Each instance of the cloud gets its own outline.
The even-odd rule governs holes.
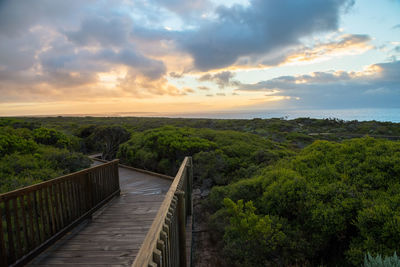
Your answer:
[[[239,84],[239,82],[232,79],[234,78],[235,74],[229,71],[225,71],[214,74],[205,74],[201,76],[198,80],[202,82],[208,81],[215,82],[218,86],[218,87],[222,89],[228,86],[235,86]]]
[[[212,5],[210,1],[206,0],[189,0],[191,1],[185,0],[153,0],[156,4],[160,5],[173,12],[181,16],[186,17],[190,15],[193,15],[193,13],[198,13],[202,11],[208,10]]]
[[[300,101],[296,101],[293,105],[300,105],[303,107],[311,108],[315,107],[324,108],[381,107],[400,107],[400,61],[372,65],[363,71],[359,72],[347,72],[343,71],[327,72],[314,72],[306,75],[292,76],[283,76],[253,84],[242,84],[238,87],[237,91],[263,91],[273,95],[278,94],[291,97],[295,99],[300,97]]]
[[[299,39],[320,32],[337,30],[339,15],[342,9],[352,5],[354,1],[340,0],[330,0],[322,1],[318,0],[300,1],[293,2],[289,0],[273,1],[254,0],[247,6],[235,5],[231,7],[219,6],[216,10],[217,19],[205,22],[198,29],[186,32],[181,36],[180,45],[193,56],[195,67],[202,71],[227,67],[233,64],[241,57],[268,53],[275,50],[300,44]]]
[[[33,27],[37,26],[39,24],[46,24],[50,22],[54,25],[58,25],[61,24],[66,25],[68,21],[68,18],[73,18],[79,6],[82,6],[82,2],[78,0],[62,1],[37,0],[35,1],[12,0],[2,0],[0,3],[0,35],[4,35],[11,38],[20,36],[29,31]],[[89,4],[94,1],[90,1],[86,4]]]
[[[211,89],[209,87],[203,86],[198,86],[197,88],[200,90],[204,91],[208,91]]]
[[[183,95],[192,94],[190,93],[195,93],[195,90],[191,88],[190,88],[186,87],[188,88],[183,88],[182,93]]]
[[[393,26],[393,29],[400,29],[400,24],[396,24],[398,25]]]
[[[107,46],[112,45],[120,47],[126,44],[128,40],[129,34],[132,29],[132,21],[129,17],[125,16],[116,16],[112,18],[107,18],[100,16],[92,16],[84,19],[79,29],[75,31],[65,31],[65,34],[69,40],[74,42],[80,45],[96,45]]]
[[[285,55],[285,57],[280,64],[285,63],[307,61],[313,61],[317,59],[328,58],[328,59],[335,56],[347,55],[360,54],[366,51],[375,48],[368,43],[371,41],[371,37],[367,35],[355,34],[346,34],[341,36],[340,36],[335,40],[330,42],[322,43],[318,43],[311,47],[307,47],[305,46],[299,49]]]
[[[170,72],[169,75],[170,77],[178,79],[183,77],[183,73]]]

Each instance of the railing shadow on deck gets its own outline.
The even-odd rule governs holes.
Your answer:
[[[133,263],[133,267],[161,266],[186,267],[189,265],[186,259],[186,233],[185,229],[188,217],[192,215],[192,195],[193,173],[192,157],[186,157],[181,165],[179,170],[173,181],[171,186],[165,197],[157,214]]]
[[[51,180],[16,190],[0,195],[0,266],[22,266],[84,220],[91,217],[94,212],[113,197],[120,193],[118,166],[118,159],[110,162]]]

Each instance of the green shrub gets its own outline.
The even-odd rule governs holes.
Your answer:
[[[363,267],[400,267],[400,259],[397,255],[395,251],[393,255],[394,256],[387,256],[383,258],[380,254],[378,254],[374,257],[369,253],[366,254],[364,258],[364,262]]]

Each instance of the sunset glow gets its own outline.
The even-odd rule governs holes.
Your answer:
[[[199,0],[195,1],[142,1],[68,1],[40,1],[3,1],[0,7],[0,115],[111,114],[129,112],[150,112],[164,114],[234,110],[302,108],[348,108],[357,107],[374,108],[385,107],[400,108],[400,103],[400,3],[396,1],[349,0],[267,1],[258,0],[246,1]]]

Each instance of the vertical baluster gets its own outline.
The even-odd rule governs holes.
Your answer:
[[[102,199],[106,198],[108,195],[108,191],[107,182],[110,177],[109,175],[109,171],[112,165],[109,165],[105,170],[105,177],[103,178],[102,185]]]
[[[103,194],[103,181],[105,178],[105,168],[102,168],[101,170],[101,174],[98,180],[98,201],[100,202],[102,200]]]
[[[72,208],[72,194],[71,185],[71,181],[69,178],[65,183],[65,191],[66,201],[67,209],[68,219],[68,223],[70,223],[73,221]]]
[[[157,248],[161,253],[161,261],[160,265],[162,266],[166,266],[166,251],[165,242],[161,239],[160,238],[157,242]],[[160,235],[161,237],[161,232]]]
[[[45,215],[45,219],[44,223],[45,223],[44,231],[46,239],[50,238],[51,236],[52,231],[51,216],[49,207],[48,194],[48,186],[47,186],[43,188],[42,193],[43,193],[42,195],[43,211]]]
[[[29,249],[31,246],[31,241],[29,235],[29,229],[27,221],[26,209],[25,202],[25,197],[23,194],[20,199],[21,210],[22,216],[22,220],[24,235],[24,252],[29,250]]]
[[[170,214],[168,211],[167,216],[167,217],[165,220],[164,231],[166,235],[167,241],[168,257],[167,255],[168,265],[169,267],[173,267],[172,262],[172,257],[171,253],[172,249],[171,236],[171,225]]]
[[[110,177],[110,169],[112,165],[109,165],[105,170],[105,177],[103,179],[102,193],[102,197],[103,199],[107,197],[108,196],[108,192],[109,188],[107,186],[108,183],[107,182]]]
[[[16,259],[15,251],[14,238],[12,227],[10,209],[9,204],[10,200],[8,199],[6,200],[5,201],[5,214],[7,227],[7,231],[8,249],[8,259],[10,263],[13,263]]]
[[[29,217],[29,221],[28,225],[30,234],[31,242],[31,248],[37,247],[35,246],[37,245],[36,238],[36,233],[34,227],[34,218],[32,201],[31,196],[31,192],[30,192],[25,196],[27,196],[28,212]]]
[[[91,187],[90,189],[92,193],[92,207],[94,206],[101,201],[101,175],[103,168],[99,169],[98,169],[96,173],[92,173],[91,180],[91,184],[90,182]]]
[[[165,257],[164,262],[165,260],[165,266],[170,267],[170,257],[169,259],[170,248],[168,236],[168,227],[166,223],[163,226],[163,230],[161,231],[160,238],[164,241],[165,249]]]
[[[53,235],[58,232],[59,226],[59,222],[57,216],[56,197],[56,193],[54,184],[52,184],[48,189],[49,195],[47,196],[49,196],[51,211],[52,227],[53,231],[52,233]]]
[[[109,186],[108,182],[111,177],[110,176],[110,170],[112,166],[113,165],[109,165],[106,169],[106,174],[103,181],[103,199],[107,197],[109,194]]]
[[[162,266],[162,255],[161,251],[155,248],[153,252],[153,262],[156,263],[156,266]]]
[[[18,215],[19,211],[18,206],[17,200],[18,202],[18,197],[17,197],[13,199],[13,205],[14,223],[15,230],[16,248],[16,257],[19,258],[23,255],[23,252],[21,239],[21,235],[20,220]]]
[[[114,191],[119,190],[120,190],[119,175],[118,161],[117,161],[114,166],[114,170],[115,174],[114,175],[114,179],[116,184],[115,185],[116,187]]]
[[[79,210],[78,217],[84,214],[86,208],[84,198],[85,200],[84,190],[85,178],[86,174],[81,174],[77,180],[78,198],[78,202]]]
[[[3,218],[3,205],[5,205],[5,203],[0,201],[0,266],[8,266],[8,260],[6,246],[4,235]]]
[[[90,184],[90,173],[86,173],[85,176],[85,202],[86,208],[85,212],[89,210],[92,206],[92,204],[94,200],[92,198],[92,186]]]
[[[39,219],[40,217],[39,223],[40,229],[39,234],[40,232],[40,242],[43,243],[46,239],[46,229],[45,231],[46,224],[44,210],[44,204],[42,195],[43,193],[43,187],[41,187],[37,192],[37,201],[38,213],[40,214]]]
[[[101,197],[101,191],[100,193],[101,187],[100,183],[101,179],[102,173],[103,168],[99,169],[97,169],[96,172],[93,172],[91,177],[92,179],[91,185],[92,199],[93,203],[92,204],[93,206],[99,202]]]
[[[61,199],[62,199],[61,203],[62,207],[62,212],[64,220],[65,225],[64,226],[64,227],[69,224],[69,213],[68,215],[69,209],[68,204],[66,191],[67,181],[64,180],[64,181],[60,183]]]
[[[185,227],[186,223],[185,208],[185,194],[183,191],[179,191],[177,192],[176,193],[178,198],[177,209],[178,224],[179,246],[179,266],[184,267],[186,267],[186,231]]]
[[[78,218],[78,200],[77,187],[76,182],[76,178],[73,178],[71,182],[72,200],[73,214],[73,218],[74,220]]]
[[[59,220],[60,224],[59,223],[60,229],[59,227],[58,231],[62,229],[65,225],[64,223],[63,212],[62,199],[60,183],[56,183],[58,184],[55,184],[56,191],[56,195],[57,211],[57,216]]]
[[[37,244],[38,246],[40,244],[42,239],[40,226],[40,222],[39,218],[42,216],[39,213],[39,209],[38,196],[37,198],[38,191],[33,191],[33,197],[34,215],[34,223],[36,228],[36,232]]]

